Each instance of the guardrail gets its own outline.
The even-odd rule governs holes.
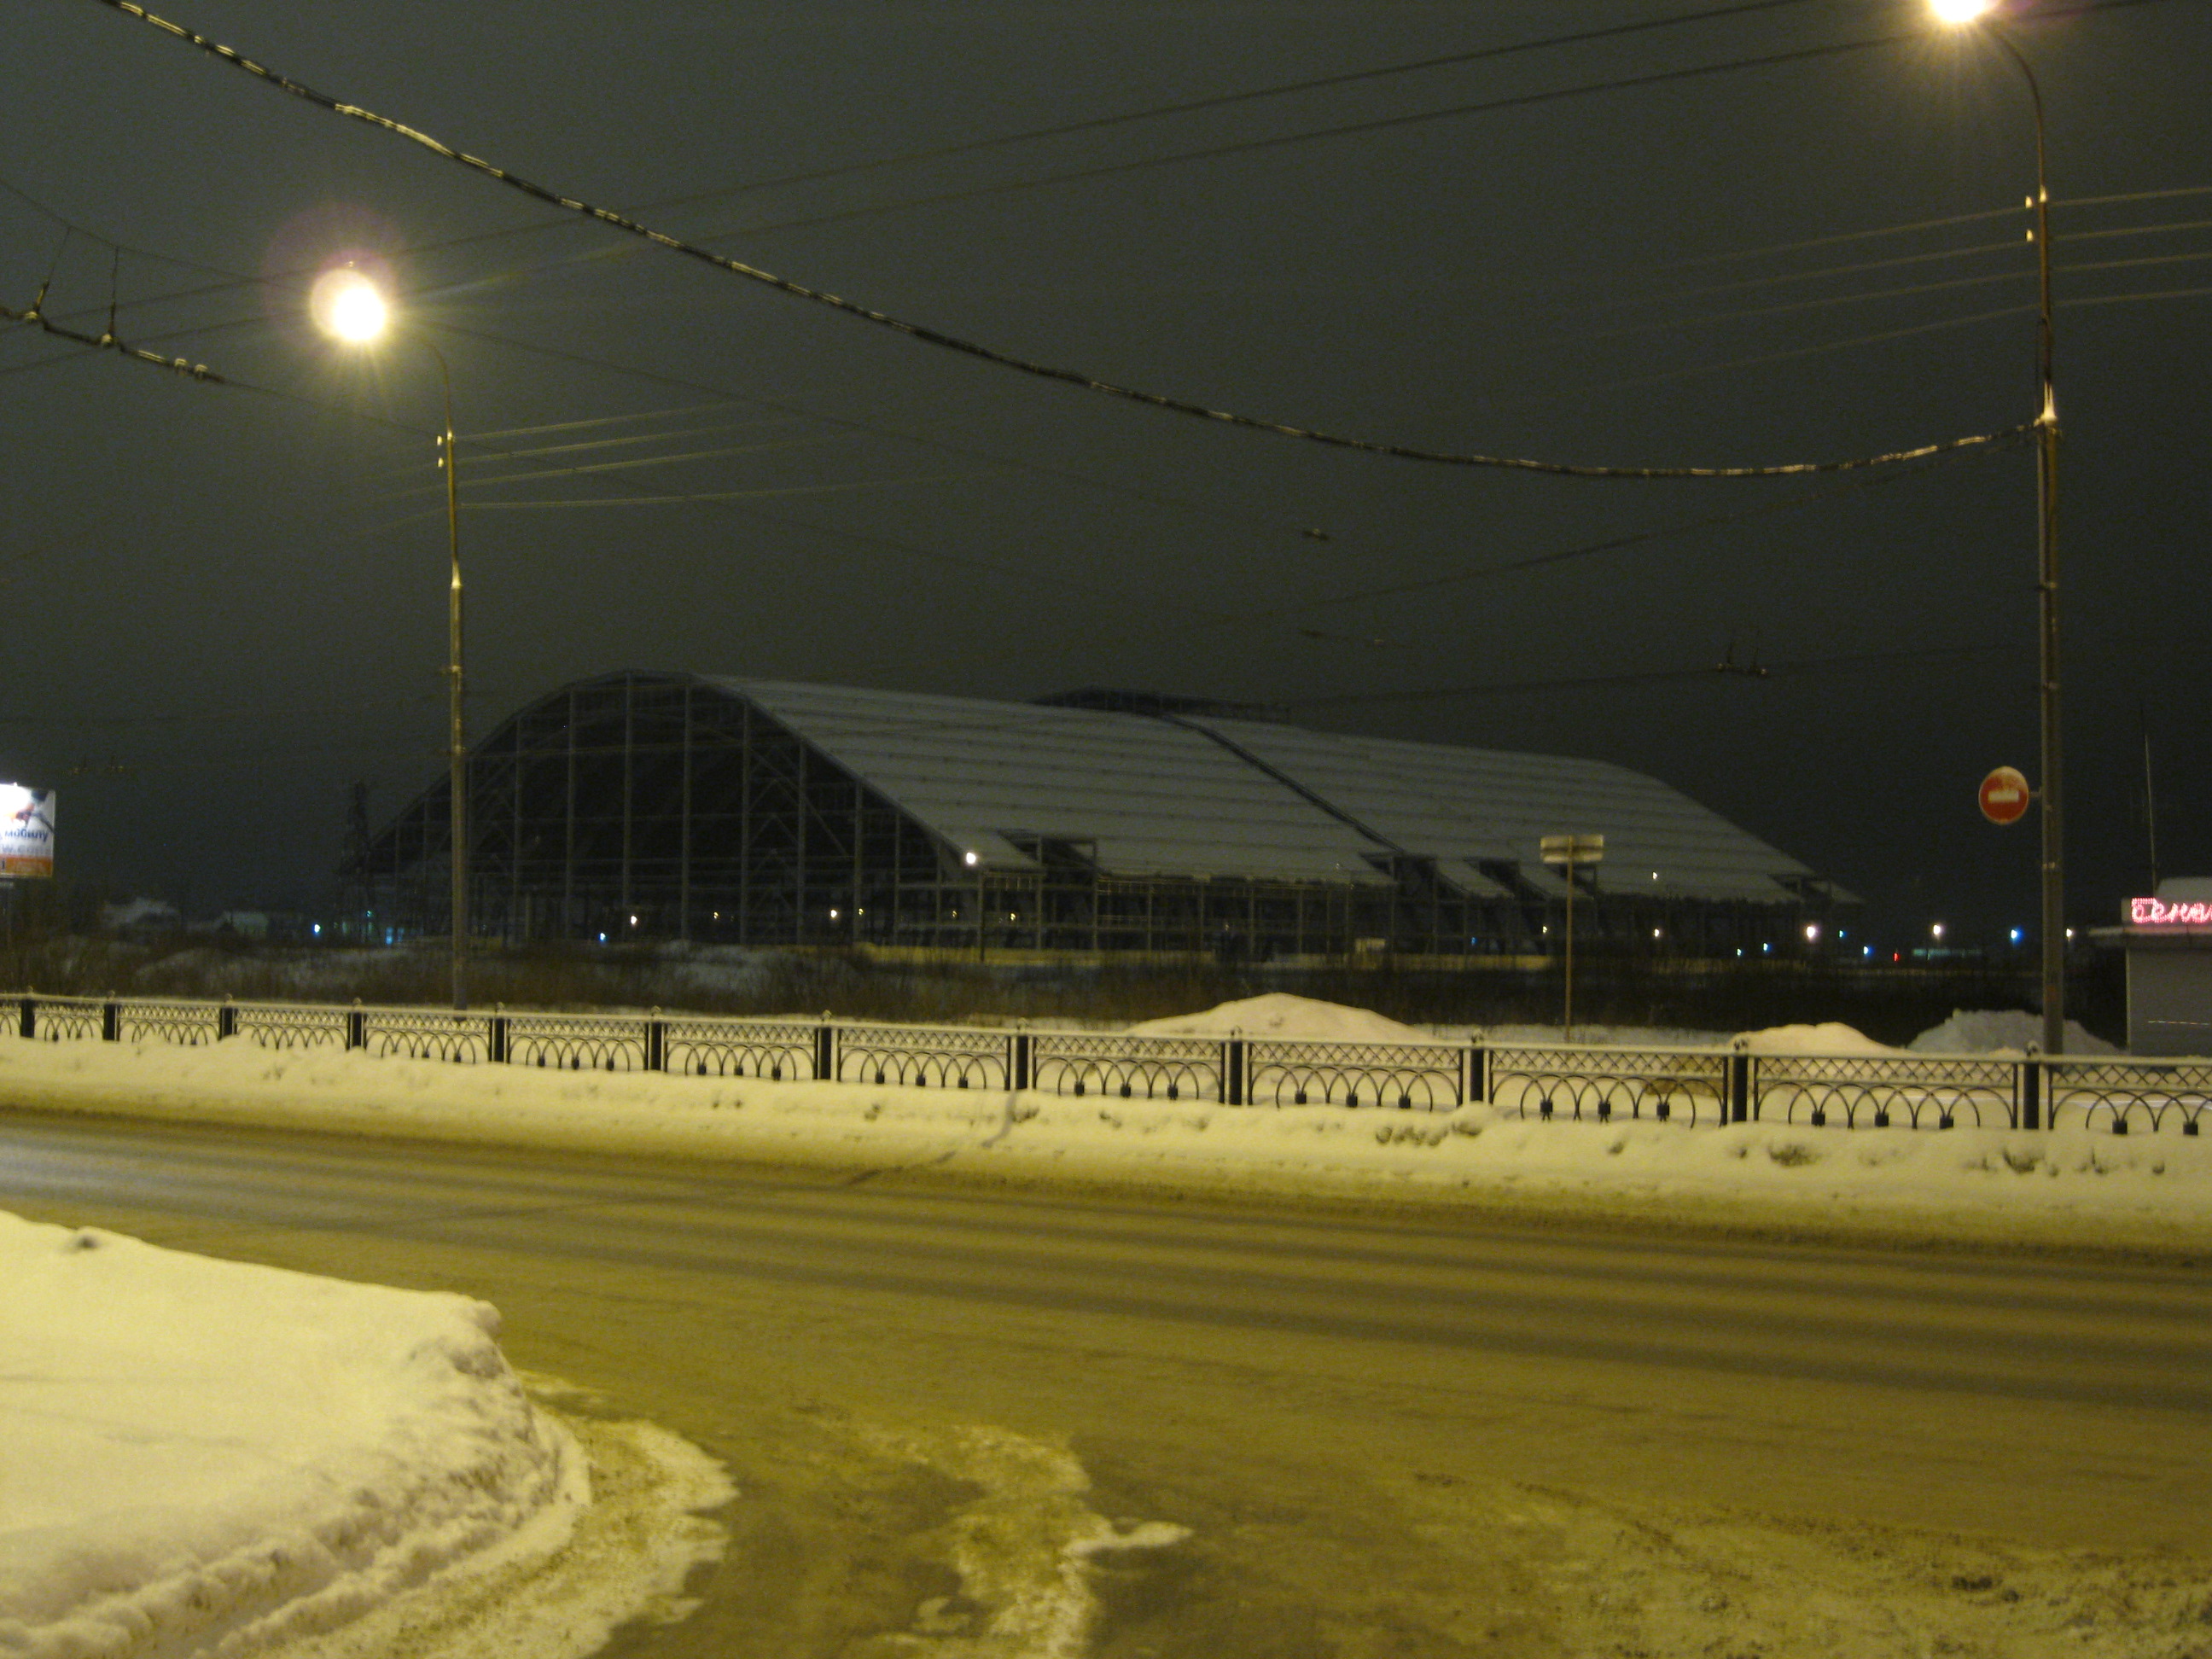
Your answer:
[[[2170,1131],[2194,1137],[2212,1111],[2212,1059],[1758,1054],[1745,1047],[1626,1047],[1491,1042],[1341,1042],[1259,1037],[1157,1036],[1062,1030],[660,1014],[558,1014],[154,999],[55,997],[0,994],[0,1028],[34,1041],[131,1041],[196,1046],[236,1040],[274,1049],[337,1048],[452,1063],[1050,1093],[1066,1097],[1212,1102],[1229,1105],[1447,1111],[1475,1101],[1534,1121],[1657,1121],[1693,1126],[1765,1121],[1819,1128],[2057,1127],[2063,1118],[2117,1134]]]

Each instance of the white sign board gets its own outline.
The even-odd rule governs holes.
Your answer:
[[[1540,837],[1540,852],[1542,861],[1549,864],[1572,865],[1601,862],[1603,855],[1604,838],[1603,835],[1557,835]]]
[[[0,783],[0,878],[50,878],[53,875],[55,793],[11,783]]]

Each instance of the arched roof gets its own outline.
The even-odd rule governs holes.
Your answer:
[[[1504,866],[1540,891],[1559,888],[1539,859],[1538,838],[1555,833],[1605,836],[1604,890],[1671,898],[1785,903],[1813,873],[1803,865],[1657,780],[1619,766],[1575,758],[1355,737],[1255,720],[1188,714],[1164,715],[744,678],[701,678],[696,682],[744,700],[909,814],[949,847],[997,870],[1029,867],[1042,839],[1073,844],[1104,873],[1384,884],[1394,855],[1431,860],[1449,884],[1475,894],[1501,890],[1490,873]]]

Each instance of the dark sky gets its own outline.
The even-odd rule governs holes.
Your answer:
[[[437,371],[405,337],[363,359],[305,324],[305,282],[323,258],[379,255],[453,372],[462,448],[473,730],[571,678],[636,666],[1012,697],[1103,684],[1274,705],[1322,727],[1607,758],[1659,775],[1863,895],[1891,938],[1942,918],[1968,938],[2033,921],[2035,829],[1984,824],[1973,788],[1999,763],[2035,773],[2033,461],[2024,447],[1854,482],[1595,482],[1465,470],[1341,452],[1141,409],[937,349],[565,216],[398,139],[295,100],[94,0],[18,0],[0,86],[0,302],[102,331],[204,363],[249,389],[205,386],[16,326],[0,331],[2,775],[61,790],[59,859],[73,878],[212,908],[324,902],[357,779],[380,819],[440,768],[446,551],[433,459]],[[1723,0],[482,0],[300,7],[160,0],[160,14],[305,82],[554,187],[861,304],[1059,366],[1242,413],[1398,444],[1639,466],[1835,459],[2014,426],[2033,414],[2033,131],[2024,82],[1993,46],[1928,26],[1917,0],[1802,0],[1715,16]],[[2212,6],[2157,0],[2068,19],[2014,8],[2049,112],[2063,468],[2071,914],[2100,923],[2148,879],[2142,738],[2151,738],[2162,870],[2212,873],[2212,789],[2202,781],[2212,291]],[[1299,82],[1660,20],[1673,26],[916,160],[915,153]],[[1898,43],[1628,88],[1598,84],[1893,35]],[[1492,568],[1722,517],[1619,550]],[[1304,135],[1504,100],[1509,107]]]

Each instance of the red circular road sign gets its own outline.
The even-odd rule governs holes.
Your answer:
[[[2031,800],[2031,789],[2026,776],[2015,769],[2007,766],[1994,769],[1982,781],[1978,795],[1981,812],[1994,823],[2008,824],[2025,816]]]

